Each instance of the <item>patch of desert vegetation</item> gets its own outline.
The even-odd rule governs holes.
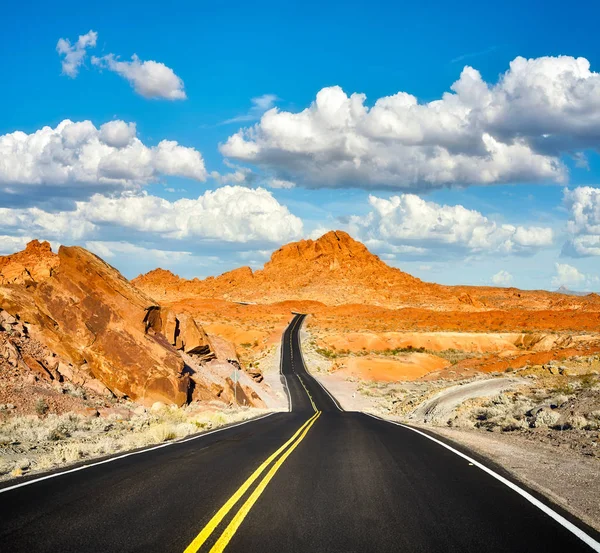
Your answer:
[[[532,366],[522,370],[489,378],[480,376],[459,381],[439,380],[407,382],[358,381],[357,390],[359,394],[369,397],[376,412],[414,423],[424,423],[434,426],[502,433],[516,433],[530,440],[569,448],[590,456],[600,458],[600,356],[566,358],[561,364],[553,362],[543,366]]]
[[[12,405],[0,405],[0,480],[53,469],[100,457],[184,438],[203,431],[256,416],[261,410],[245,407],[233,407],[224,410],[221,405],[193,404],[180,408],[157,403],[150,409],[131,403],[123,403],[118,407],[102,410],[102,416],[90,408],[90,414],[71,412],[60,414],[48,413],[48,407],[41,398],[37,403],[37,414],[11,416]]]

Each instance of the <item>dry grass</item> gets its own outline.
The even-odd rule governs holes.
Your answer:
[[[138,410],[139,414],[133,415],[128,421],[117,415],[106,418],[92,418],[72,413],[60,415],[7,417],[0,422],[0,480],[59,467],[85,460],[183,438],[199,432],[257,416],[262,410],[251,408],[240,408],[223,411],[198,410],[191,406],[178,409],[166,407],[156,412]]]

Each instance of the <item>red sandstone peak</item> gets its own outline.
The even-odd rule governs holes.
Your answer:
[[[46,241],[32,240],[26,246],[25,250],[9,255],[0,257],[0,285],[5,284],[25,284],[29,285],[38,283],[49,277],[52,271],[58,264],[58,256],[52,252],[50,244]]]
[[[132,282],[157,300],[180,298],[194,296],[209,298],[221,298],[236,301],[272,302],[293,299],[315,300],[330,304],[349,303],[381,303],[389,301],[391,288],[400,289],[405,293],[436,285],[427,285],[416,278],[386,264],[377,256],[371,253],[366,246],[343,231],[330,231],[315,240],[302,240],[285,245],[275,251],[262,270],[253,271],[247,266],[202,281],[195,279],[191,281],[172,277],[166,278],[155,270],[137,278]]]

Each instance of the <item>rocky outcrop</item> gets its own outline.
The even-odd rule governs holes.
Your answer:
[[[148,308],[144,321],[147,331],[162,334],[171,346],[187,354],[198,355],[207,358],[214,358],[214,354],[208,336],[202,327],[198,325],[192,316],[188,312],[176,313],[169,309],[161,308],[157,306],[152,306]]]
[[[2,266],[3,284],[0,288],[0,305],[12,315],[19,314],[35,336],[75,367],[74,371],[90,381],[96,380],[118,396],[126,396],[147,405],[159,401],[181,405],[187,401],[190,388],[189,377],[184,374],[184,363],[179,354],[158,334],[152,332],[147,320],[148,312],[161,312],[153,300],[132,285],[115,269],[90,252],[78,247],[61,247],[57,256],[52,257],[45,253],[52,263],[26,265],[28,261],[24,256],[3,258]],[[190,342],[200,347],[201,333],[190,331]],[[40,247],[34,244],[28,250]]]
[[[320,301],[327,304],[362,303],[368,300],[376,303],[387,302],[394,297],[389,288],[402,289],[405,293],[437,286],[423,283],[418,279],[397,269],[388,266],[362,244],[342,231],[330,231],[317,240],[304,240],[286,245],[275,251],[263,269],[254,272],[248,267],[242,267],[202,281],[180,279],[168,271],[156,270],[136,278],[131,282],[154,298],[171,300],[193,296],[241,301],[260,302],[282,301],[293,298]]]
[[[0,257],[0,285],[12,284],[25,285],[31,285],[42,281],[51,276],[52,271],[58,264],[58,256],[52,252],[50,244],[47,241],[41,242],[34,240],[27,244],[26,249],[21,252],[8,256]]]
[[[389,266],[363,244],[342,231],[329,231],[316,240],[302,240],[285,245],[275,251],[262,270],[253,271],[248,267],[242,267],[215,277],[188,280],[180,278],[168,271],[158,269],[137,277],[132,283],[156,299],[165,302],[173,302],[190,299],[220,299],[244,304],[285,302],[289,300],[313,301],[332,306],[355,304],[382,306],[393,309],[409,307],[466,312],[490,311],[495,309],[570,310],[600,311],[600,297],[596,294],[581,296],[570,296],[544,291],[525,291],[512,288],[500,288],[477,286],[446,286],[425,282],[397,268]]]

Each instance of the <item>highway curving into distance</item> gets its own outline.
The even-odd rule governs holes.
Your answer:
[[[193,552],[197,551],[266,552],[502,552],[599,551],[598,534],[544,500],[518,486],[473,457],[419,431],[360,413],[343,411],[335,399],[305,370],[298,333],[305,316],[295,315],[283,336],[282,367],[291,407],[290,413],[277,413],[177,442],[59,473],[7,483],[0,489],[0,552]]]

